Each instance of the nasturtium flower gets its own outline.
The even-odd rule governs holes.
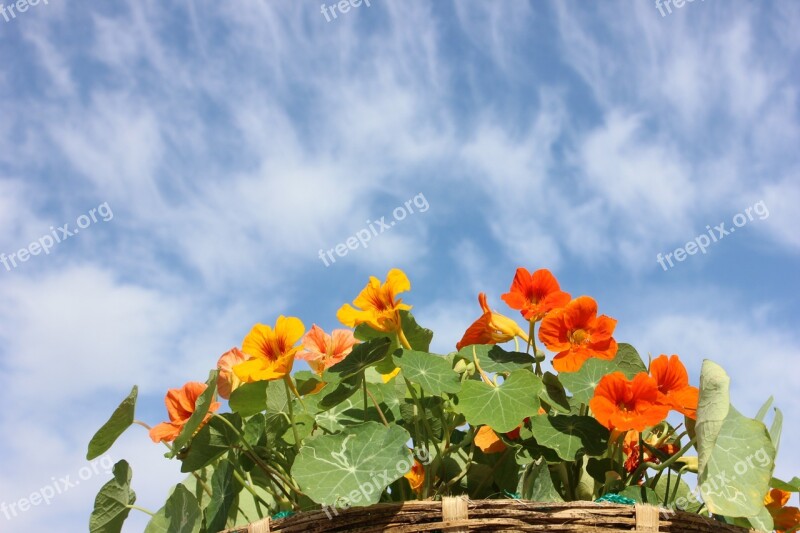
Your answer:
[[[302,339],[302,349],[297,353],[296,358],[307,361],[312,370],[320,376],[327,369],[341,361],[350,354],[354,346],[358,342],[355,338],[352,331],[344,329],[335,329],[329,334],[315,324]]]
[[[460,341],[456,345],[458,350],[465,346],[480,344],[495,344],[507,342],[519,336],[526,343],[529,340],[526,334],[518,324],[513,320],[499,313],[494,312],[488,307],[486,293],[479,293],[479,303],[483,311],[483,315],[479,318],[469,327]]]
[[[696,413],[699,396],[699,388],[689,385],[689,380],[687,370],[677,355],[668,356],[662,355],[652,361],[650,365],[650,374],[656,381],[659,390],[660,402],[692,419],[696,419]]]
[[[151,428],[149,434],[154,443],[172,442],[179,436],[185,425],[194,412],[197,400],[207,388],[207,384],[196,382],[190,382],[177,389],[169,389],[166,395],[165,400],[169,418],[169,422],[163,422]],[[217,402],[212,402],[208,413],[200,427],[210,419],[211,413],[217,410],[221,405]]]
[[[764,501],[765,506],[773,518],[774,526],[777,533],[783,533],[793,531],[797,531],[800,526],[800,509],[796,507],[785,506],[790,500],[791,493],[778,489],[771,489],[767,494]]]
[[[247,356],[238,348],[234,347],[219,358],[217,365],[219,372],[217,382],[217,391],[219,396],[227,400],[232,392],[238,388],[241,383],[241,381],[233,371],[233,367],[247,360]]]
[[[301,320],[295,317],[286,317],[282,315],[277,318],[275,328],[262,324],[256,324],[243,341],[242,350],[250,359],[235,366],[233,370],[237,377],[247,383],[259,381],[282,379],[291,372],[295,355],[302,347],[294,345],[303,337],[305,329]]]
[[[635,471],[639,466],[642,460],[646,462],[659,463],[661,458],[651,453],[649,449],[645,447],[643,454],[640,448],[640,432],[635,430],[630,430],[625,436],[623,443],[623,450],[626,456],[624,467],[626,471],[630,473]],[[667,440],[656,448],[667,456],[672,456],[681,449],[677,442]],[[649,445],[655,448],[659,438],[656,434],[652,434],[644,441]]]
[[[539,331],[539,337],[548,349],[557,353],[553,361],[554,368],[560,372],[577,372],[586,360],[593,358],[613,360],[618,350],[617,342],[612,337],[617,321],[605,315],[597,316],[597,302],[589,296],[581,296],[566,304],[564,307],[550,313],[543,319]]]
[[[668,407],[658,403],[659,393],[655,380],[643,372],[636,375],[632,380],[628,380],[622,372],[614,372],[603,376],[595,390],[594,396],[590,401],[589,405],[595,418],[603,425],[611,430],[624,431],[631,430],[642,431],[647,427],[657,424],[665,419],[669,411]]]
[[[418,493],[421,491],[425,480],[425,475],[424,466],[420,462],[415,459],[410,471],[403,476],[408,480],[412,490]]]
[[[388,272],[386,281],[382,284],[378,278],[371,276],[369,281],[353,302],[354,307],[348,303],[344,305],[337,311],[337,319],[345,325],[352,328],[362,324],[367,324],[376,331],[389,332],[395,332],[400,330],[401,326],[399,311],[412,309],[410,305],[403,304],[402,299],[395,297],[400,293],[410,290],[411,286],[406,274],[401,269],[393,269]]]
[[[491,427],[483,425],[479,428],[473,440],[474,443],[483,453],[488,454],[498,453],[505,451],[506,447],[504,443]]]
[[[521,267],[517,270],[509,292],[500,296],[511,309],[519,310],[526,320],[540,321],[548,312],[568,304],[571,298],[568,293],[561,291],[557,280],[548,269],[540,269],[532,274],[526,269]]]

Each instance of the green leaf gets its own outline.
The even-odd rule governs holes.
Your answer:
[[[531,463],[526,467],[524,475],[520,479],[520,483],[517,491],[520,495],[521,499],[539,502],[564,502],[563,498],[556,489],[553,483],[547,463],[543,458]]]
[[[516,370],[523,369],[532,370],[532,366],[535,362],[535,358],[531,355],[519,352],[509,352],[496,345],[471,345],[463,347],[457,354],[471,363],[476,357],[482,369],[487,373],[501,373],[505,374]]]
[[[396,364],[402,369],[404,377],[413,383],[418,384],[426,393],[438,396],[446,393],[453,394],[460,390],[460,377],[452,368],[450,363],[443,357],[425,352],[412,351],[403,349],[397,351],[394,356]]]
[[[632,345],[625,343],[619,343],[617,354],[612,362],[614,366],[614,371],[621,371],[628,379],[632,379],[636,374],[649,371],[637,351]]]
[[[536,442],[540,445],[554,450],[562,460],[574,461],[578,452],[583,451],[588,455],[601,455],[606,451],[609,437],[609,431],[591,416],[565,415],[547,416],[543,415],[532,418],[531,429]]]
[[[695,433],[697,438],[698,462],[699,473],[705,469],[715,445],[716,439],[730,408],[729,392],[730,378],[720,366],[709,360],[705,360],[701,368],[700,385],[700,390],[695,428]]]
[[[207,388],[198,398],[195,404],[195,409],[179,435],[172,444],[172,452],[167,456],[173,456],[182,450],[185,445],[189,443],[195,433],[203,422],[215,397],[218,371],[214,370],[209,373],[208,381],[206,382]]]
[[[211,481],[212,495],[211,500],[205,511],[205,518],[206,530],[210,532],[215,531],[220,531],[225,529],[227,518],[233,505],[237,490],[234,481],[233,475],[234,465],[226,459],[219,462],[214,471]]]
[[[295,414],[294,420],[295,424],[294,425],[301,443],[306,438],[312,434],[315,423],[314,417],[304,413]],[[280,438],[288,444],[293,445],[295,444],[294,431],[290,425]]]
[[[557,376],[549,372],[545,372],[542,378],[544,386],[543,390],[539,394],[540,399],[554,409],[564,414],[570,413],[570,404],[564,387],[560,382]]]
[[[594,394],[594,390],[599,383],[603,376],[618,371],[622,372],[628,379],[632,379],[636,374],[648,371],[637,351],[630,344],[620,343],[615,359],[609,361],[593,358],[585,362],[577,372],[566,373],[559,373],[559,381],[572,393],[574,401],[578,403],[588,404]]]
[[[769,435],[763,423],[744,417],[732,405],[717,436],[714,447],[708,456],[704,468],[699,470],[698,480],[700,484],[702,497],[711,513],[734,517],[748,517],[758,515],[763,504],[763,499],[768,490],[774,467],[775,450]]]
[[[593,397],[595,388],[599,383],[602,377],[614,371],[613,361],[606,361],[595,358],[586,361],[578,371],[569,373],[559,373],[559,381],[571,392],[574,400],[579,403],[588,404]]]
[[[232,411],[239,414],[245,418],[265,411],[267,400],[267,390],[268,384],[273,382],[261,381],[258,382],[248,383],[242,384],[230,394],[229,406]]]
[[[92,460],[100,456],[108,451],[119,437],[123,433],[133,424],[135,408],[138,394],[138,387],[134,386],[129,394],[116,409],[108,420],[95,434],[89,443],[86,458]]]
[[[430,348],[430,344],[434,333],[430,330],[419,326],[414,317],[409,311],[405,310],[399,311],[401,321],[401,325],[404,333],[412,349],[417,351],[428,352]]]
[[[514,370],[501,385],[494,387],[482,381],[469,380],[463,383],[461,391],[457,395],[456,411],[464,415],[468,423],[473,426],[488,425],[495,431],[501,433],[506,433],[514,429],[527,417],[532,417],[536,415],[540,406],[538,395],[543,387],[542,380],[534,374],[526,370]]]
[[[755,418],[757,420],[763,422],[766,415],[774,400],[773,396],[770,396],[766,402],[762,406],[759,410]]]
[[[360,389],[363,378],[363,374],[359,373],[344,379],[340,382],[335,384],[329,384],[318,394],[314,396],[318,410],[323,411],[330,409],[341,403],[351,397],[354,393]],[[309,398],[304,401],[308,402]]]
[[[166,525],[166,531],[170,533],[199,533],[202,525],[202,515],[201,510],[196,499],[184,485],[180,484],[175,487],[164,507],[164,517]]]
[[[770,487],[779,489],[784,491],[791,492],[800,492],[800,478],[796,476],[789,482],[785,482],[777,478],[772,478],[770,482]]]
[[[351,353],[344,359],[327,370],[322,378],[325,382],[338,381],[363,372],[367,368],[377,363],[386,357],[389,349],[390,343],[389,339],[384,337],[375,339],[355,345]],[[331,374],[337,375],[333,378]]]
[[[668,471],[662,474],[653,487],[651,482],[651,486],[658,497],[659,501],[664,507],[692,513],[697,513],[703,505],[693,495],[689,486],[673,472]]]
[[[314,436],[306,440],[291,469],[292,476],[299,484],[302,491],[318,504],[340,506],[347,504],[354,506],[365,506],[377,503],[385,488],[408,472],[413,462],[407,443],[410,439],[409,433],[397,425],[384,426],[373,421],[348,428],[340,434]]]
[[[782,413],[779,408],[775,408],[775,413],[772,424],[770,428],[769,433],[777,455],[779,447],[780,439],[782,431],[783,417]]]
[[[304,396],[309,394],[316,389],[317,386],[323,382],[322,378],[318,375],[308,371],[298,371],[293,374],[296,383],[296,387],[300,395]]]
[[[365,422],[363,396],[355,394],[327,411],[317,413],[315,417],[317,425],[332,433],[340,431],[346,427]],[[390,422],[397,420],[400,416],[400,402],[395,391],[396,380],[386,384],[367,383],[368,389],[379,404],[384,414]],[[370,400],[367,405],[367,416],[366,420],[380,422],[381,418],[373,404]]]
[[[187,452],[181,456],[182,463],[180,471],[186,473],[200,470],[207,466],[229,450],[234,445],[238,443],[240,437],[226,424],[214,416],[195,436],[191,442]],[[234,413],[226,413],[221,415],[238,429],[242,426],[241,415]]]
[[[700,393],[698,405],[696,430],[698,455],[698,481],[703,499],[708,509],[713,513],[731,517],[758,517],[763,507],[763,497],[767,492],[774,467],[775,448],[763,422],[745,417],[729,404],[729,389],[730,379],[723,369],[708,359],[703,364],[700,380]]]
[[[113,470],[114,478],[105,484],[96,496],[94,508],[91,514],[89,525],[90,533],[117,533],[121,532],[123,524],[131,510],[128,506],[133,505],[136,499],[136,495],[130,487],[132,472],[129,465],[124,459],[114,465]]]

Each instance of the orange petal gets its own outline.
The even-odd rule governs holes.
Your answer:
[[[481,426],[476,434],[474,438],[474,442],[484,453],[489,454],[503,452],[506,448],[506,446],[493,430],[488,426]]]

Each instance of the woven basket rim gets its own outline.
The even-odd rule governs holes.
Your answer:
[[[450,533],[474,531],[585,531],[608,532],[612,531],[687,532],[717,532],[744,533],[752,530],[727,524],[696,514],[643,504],[630,505],[584,501],[566,502],[542,502],[513,499],[469,499],[466,495],[435,500],[415,500],[403,502],[378,503],[370,506],[345,509],[319,509],[304,511],[288,517],[277,519],[266,518],[252,524],[227,530],[222,533],[265,533],[336,532],[343,531],[364,532],[410,533],[435,530]]]

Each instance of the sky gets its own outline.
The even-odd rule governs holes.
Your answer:
[[[182,474],[138,425],[127,432],[100,465],[85,462],[86,443],[135,383],[141,388],[137,417],[152,425],[166,419],[162,396],[187,381],[204,381],[220,354],[239,344],[255,322],[272,323],[283,313],[333,329],[337,307],[353,299],[369,278],[401,267],[412,281],[406,298],[419,323],[436,331],[432,349],[447,354],[480,312],[476,295],[485,291],[493,308],[520,319],[500,301],[518,267],[551,269],[567,292],[594,296],[601,312],[617,319],[616,340],[633,344],[643,355],[680,354],[696,385],[703,359],[712,359],[730,372],[734,406],[751,417],[771,394],[785,416],[777,476],[800,475],[799,395],[800,189],[800,69],[800,2],[694,1],[660,10],[653,2],[372,0],[331,17],[330,4],[302,0],[41,2],[22,11],[0,11],[0,244],[0,369],[0,502],[13,503],[55,485],[61,493],[12,517],[0,515],[0,531],[85,531],[96,491],[107,480],[107,464],[125,457],[131,464],[138,505],[157,510]],[[148,517],[133,512],[125,531],[141,531]]]

